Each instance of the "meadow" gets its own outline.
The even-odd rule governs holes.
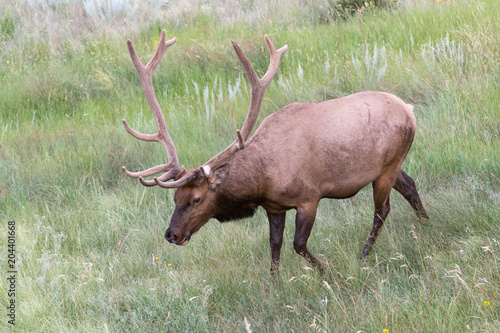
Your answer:
[[[322,0],[248,1],[161,1],[35,0],[16,2],[0,1],[0,263],[2,270],[0,289],[0,331],[33,332],[500,332],[500,9],[496,0],[430,0],[386,1],[383,9],[368,1],[352,15],[342,10],[349,1]],[[143,63],[153,55],[162,29],[179,41],[167,51],[152,80],[181,163],[189,168],[201,165],[234,140],[234,131],[242,125],[249,103],[249,85],[229,41],[238,41],[260,75],[268,68],[268,54],[263,35],[268,34],[276,46],[289,45],[274,80],[267,89],[257,126],[264,117],[293,102],[318,102],[365,90],[387,91],[414,105],[418,130],[403,168],[414,178],[431,220],[420,222],[409,205],[395,190],[391,198],[391,211],[371,255],[365,260],[357,261],[372,225],[373,209],[371,186],[347,200],[322,200],[308,245],[310,250],[332,266],[322,274],[293,251],[294,211],[288,213],[278,282],[269,275],[270,260],[268,221],[261,208],[254,218],[222,224],[211,220],[184,248],[170,244],[163,237],[173,210],[173,190],[146,187],[122,173],[122,164],[135,171],[166,162],[161,145],[142,142],[128,135],[120,122],[124,117],[136,131],[152,133],[157,130],[126,47],[126,39],[131,38]],[[16,222],[16,326],[7,323],[8,221]]]

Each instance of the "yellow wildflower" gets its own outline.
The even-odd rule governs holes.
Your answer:
[[[160,258],[158,257],[156,257],[156,262],[159,262],[160,260]]]
[[[171,267],[172,265],[173,264],[168,264],[167,267]]]
[[[484,301],[484,303],[486,306],[490,306],[490,302],[486,301]]]
[[[387,329],[383,329],[383,333],[389,333],[389,330]]]

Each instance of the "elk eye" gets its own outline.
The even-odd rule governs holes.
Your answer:
[[[193,201],[193,205],[197,205],[200,201],[202,199],[198,198],[195,198]]]

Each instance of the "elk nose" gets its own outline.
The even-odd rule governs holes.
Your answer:
[[[178,235],[176,234],[177,233],[171,232],[170,228],[168,228],[165,233],[165,239],[171,243],[175,243],[177,241]]]

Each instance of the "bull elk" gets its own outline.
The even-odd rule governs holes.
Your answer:
[[[165,236],[170,243],[185,245],[211,217],[223,222],[252,216],[260,205],[267,212],[270,228],[271,272],[275,273],[279,266],[286,212],[291,209],[296,209],[294,247],[296,252],[321,268],[326,264],[314,256],[306,246],[313,226],[319,201],[323,198],[343,199],[351,197],[368,184],[372,183],[375,209],[373,227],[359,259],[366,257],[381,231],[384,221],[390,210],[389,197],[392,188],[402,194],[420,217],[428,218],[413,180],[401,168],[415,135],[416,125],[413,107],[392,94],[381,92],[361,92],[346,97],[315,103],[293,103],[265,118],[253,136],[249,139],[260,110],[265,90],[277,72],[281,56],[287,49],[286,45],[277,50],[266,34],[265,38],[270,54],[269,68],[263,77],[259,78],[249,60],[236,43],[231,42],[251,85],[251,99],[246,119],[234,142],[200,167],[187,170],[180,166],[173,141],[169,135],[162,112],[154,92],[151,75],[167,49],[176,42],[175,38],[165,42],[165,31],[163,29],[158,49],[145,67],[141,63],[131,41],[127,41],[129,52],[140,78],[141,85],[156,122],[158,130],[157,134],[143,134],[133,130],[123,119],[124,128],[135,138],[146,141],[156,141],[163,144],[169,162],[140,172],[130,172],[123,166],[123,171],[130,177],[138,178],[143,185],[177,189],[174,196],[175,209]],[[161,176],[148,180],[143,179],[162,172]]]

